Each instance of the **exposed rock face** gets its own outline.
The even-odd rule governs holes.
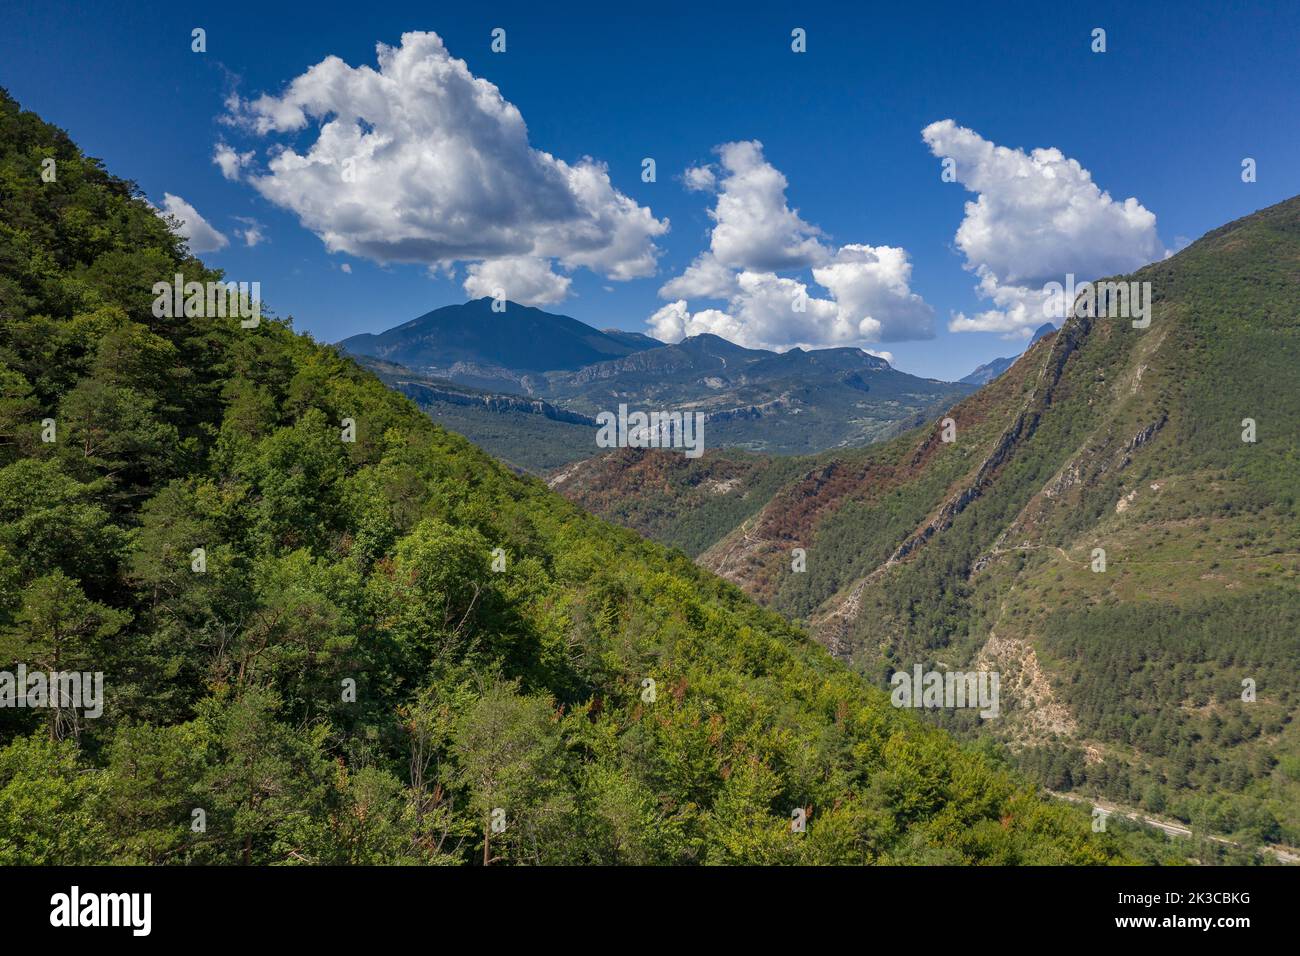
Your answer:
[[[1055,735],[1076,735],[1079,725],[1067,708],[1057,699],[1051,683],[1040,665],[1036,651],[1028,640],[1017,638],[1002,638],[992,633],[976,659],[975,669],[999,672],[1003,717],[1011,727],[1003,729],[1007,736],[1031,743]]]
[[[882,566],[853,585],[842,598],[833,600],[809,621],[815,636],[829,647],[848,653],[848,636],[860,608],[862,594],[869,583],[879,579],[885,569],[906,559],[938,534],[948,529],[959,514],[981,495],[1018,446],[1032,437],[1060,379],[1068,360],[1087,335],[1093,320],[1085,317],[1070,318],[1052,344],[1033,388],[1011,426],[1004,430],[971,478],[949,497],[929,520],[900,544]],[[912,459],[918,463],[939,440],[937,433],[930,435],[921,445]]]
[[[414,399],[433,399],[464,406],[482,405],[497,411],[508,410],[540,415],[553,420],[597,427],[596,419],[557,407],[541,400],[532,400],[513,395],[466,393],[421,382],[398,381],[393,387]]]

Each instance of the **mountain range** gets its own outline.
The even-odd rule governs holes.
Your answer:
[[[782,353],[742,347],[713,334],[700,334],[669,345],[634,332],[599,331],[576,320],[507,302],[503,311],[493,311],[491,299],[485,298],[433,311],[380,334],[355,336],[341,341],[338,347],[401,388],[434,418],[512,464],[541,473],[596,453],[594,417],[626,403],[632,409],[695,412],[705,415],[707,447],[729,447],[776,454],[802,454],[866,444],[906,430],[974,388],[970,385],[922,378],[894,370],[888,362],[857,348],[793,349]],[[548,419],[542,442],[529,408]],[[546,408],[573,412],[577,420],[546,413]]]
[[[354,362],[267,314],[253,327],[201,307],[169,318],[154,314],[152,288],[158,281],[223,282],[138,192],[0,89],[0,666],[10,706],[0,707],[0,865],[233,865],[1104,864],[1178,859],[1165,843],[1132,829],[1092,833],[1086,811],[1052,799],[990,752],[966,747],[889,699],[793,626],[683,555],[598,519],[431,421],[413,403]],[[12,706],[14,672],[95,674],[103,693],[38,698],[25,678],[24,706]],[[576,363],[605,345],[579,330],[564,348]],[[42,177],[46,157],[57,162],[57,177]]]
[[[858,349],[765,353],[704,335],[670,346],[560,321],[556,351],[535,360],[475,338],[472,309],[446,333],[414,325],[358,362],[270,317],[251,330],[223,316],[155,316],[150,288],[161,278],[219,282],[129,184],[0,91],[0,671],[70,668],[106,675],[101,715],[64,707],[0,708],[0,864],[756,863],[1055,864],[1254,860],[1257,846],[1284,860],[1300,840],[1300,419],[1300,197],[1231,223],[1126,279],[1153,285],[1151,325],[1073,315],[979,391],[911,378]],[[881,417],[852,441],[787,456],[716,446],[701,458],[628,448],[578,459],[559,452],[548,483],[512,472],[427,412],[458,408],[476,428],[495,415],[503,442],[588,434],[590,410],[623,395],[705,408],[717,432],[739,421],[750,444],[801,447],[763,433],[794,418],[827,428],[854,392]],[[890,675],[914,670],[1000,674],[1001,716],[890,706]],[[1178,822],[1199,838],[1179,845],[1116,818],[1105,833],[1052,792]],[[535,392],[477,388],[471,368],[537,383]],[[792,400],[750,417],[730,413],[774,391]],[[191,830],[193,808],[207,808],[206,831]],[[45,156],[57,158],[57,180],[38,174]],[[508,829],[492,829],[497,807],[509,807]]]

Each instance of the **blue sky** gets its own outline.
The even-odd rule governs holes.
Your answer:
[[[528,254],[546,265],[543,286],[564,297],[544,307],[596,325],[646,331],[648,318],[680,299],[686,304],[656,329],[735,331],[750,344],[856,344],[890,353],[903,370],[951,380],[991,357],[1019,352],[1029,321],[1014,314],[1046,276],[1157,256],[1231,219],[1299,193],[1300,4],[1004,4],[998,13],[967,4],[847,5],[639,5],[624,13],[605,3],[558,12],[546,4],[326,4],[94,5],[4,2],[0,15],[0,84],[161,205],[178,196],[228,241],[202,256],[237,280],[259,280],[269,306],[324,341],[389,327],[440,305],[464,300],[472,259],[465,237],[502,226],[503,246],[483,253],[491,263],[509,243],[534,242],[533,220],[491,193],[476,203],[393,168],[376,167],[383,200],[356,214],[330,206],[350,194],[270,170],[275,149],[312,150],[323,120],[258,132],[257,96],[266,93],[285,106],[286,84],[332,55],[343,61],[334,78],[361,80],[355,67],[377,68],[375,43],[399,47],[406,31],[434,31],[446,51],[408,50],[415,67],[431,56],[459,59],[520,112],[532,153],[513,180],[531,202],[533,174],[555,187],[557,208],[573,204],[563,176],[608,167],[607,193],[564,221]],[[445,131],[442,164],[463,140],[469,166],[497,184],[498,141],[478,134],[481,117],[459,104]],[[392,250],[364,218],[386,213],[422,238],[415,246],[453,256],[432,272],[427,262],[378,262]],[[709,298],[694,281],[663,289],[710,249],[730,291]],[[812,309],[789,324],[768,306],[802,282]],[[219,142],[251,159],[228,179],[213,160]],[[942,182],[940,156],[959,151],[959,182]],[[980,196],[989,204],[958,239],[966,203]],[[404,110],[422,109],[425,91],[398,83]],[[807,53],[791,52],[791,29],[807,30]],[[469,233],[448,236],[445,222],[463,213]],[[667,229],[631,239],[626,231],[665,220]],[[1106,53],[1090,51],[1094,27],[1106,29]],[[206,29],[207,52],[190,50],[194,27]],[[1079,182],[1060,184],[1073,159],[1086,173]],[[926,144],[921,131],[943,119],[954,121]],[[655,158],[657,182],[641,181],[644,157]],[[506,53],[489,49],[496,27],[506,29]],[[1245,156],[1257,163],[1257,182],[1241,181]],[[756,142],[761,148],[716,152],[721,145]],[[1088,176],[1113,202],[1087,195]],[[682,176],[692,166],[703,171],[690,190]],[[1062,210],[1080,210],[1077,222],[1061,226]],[[785,177],[785,192],[769,190],[773,173]],[[262,241],[246,245],[250,219]],[[480,286],[503,273],[485,268]]]

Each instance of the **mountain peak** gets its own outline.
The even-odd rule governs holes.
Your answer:
[[[502,311],[492,308],[496,300],[485,296],[462,303],[440,307],[381,333],[351,336],[338,344],[348,353],[375,357],[417,369],[444,368],[460,363],[509,368],[534,373],[555,370],[570,370],[656,347],[661,344],[647,337],[627,333],[613,334],[602,332],[575,319],[507,301]]]
[[[1014,364],[1019,356],[993,358],[988,362],[977,367],[973,372],[959,380],[962,383],[983,386],[999,376]],[[1053,323],[1045,322],[1036,330],[1029,343],[1028,348],[1032,346],[1043,338],[1057,331]]]

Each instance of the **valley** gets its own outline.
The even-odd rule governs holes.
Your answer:
[[[329,11],[293,4],[53,3],[7,7],[0,30],[0,869],[15,933],[78,928],[185,943],[213,922],[203,898],[286,940],[373,941],[440,903],[483,896],[467,867],[508,867],[585,912],[665,925],[662,903],[630,904],[618,881],[631,868],[804,884],[814,878],[863,882],[886,932],[945,932],[934,911],[959,899],[1005,937],[1104,938],[1174,928],[1234,941],[1291,927],[1285,882],[1300,864],[1300,170],[1294,112],[1300,6],[1253,2],[1063,6],[690,4],[554,11],[508,0],[485,11],[397,1]],[[325,895],[362,914],[313,915]],[[589,867],[612,907],[580,886]],[[710,919],[735,946],[737,919]]]
[[[1154,319],[1146,330],[1106,319],[1071,318],[981,390],[951,407],[958,439],[944,444],[938,419],[880,445],[758,465],[723,450],[692,464],[654,452],[624,452],[571,466],[552,479],[556,488],[583,506],[671,544],[802,626],[883,688],[889,672],[918,660],[943,668],[996,662],[1012,701],[1005,720],[979,729],[963,715],[938,720],[961,734],[989,733],[1011,744],[1020,762],[1049,786],[1131,803],[1258,842],[1300,842],[1300,741],[1295,720],[1300,684],[1300,461],[1297,392],[1271,383],[1296,380],[1300,349],[1300,200],[1292,200],[1216,230],[1177,255],[1136,274],[1155,289]],[[807,551],[807,573],[790,572],[794,548]],[[1270,425],[1253,436],[1245,419]]]
[[[0,708],[0,863],[6,866],[916,864],[1081,864],[1177,860],[1176,851],[1136,834],[1091,834],[1085,813],[1045,797],[1024,777],[905,711],[786,621],[677,552],[599,519],[432,421],[406,394],[560,427],[584,427],[571,411],[517,396],[506,403],[454,383],[412,378],[390,361],[370,371],[265,309],[255,325],[225,314],[155,315],[151,286],[169,276],[204,285],[224,278],[196,257],[136,189],[0,90],[0,643],[0,672],[95,674],[96,698]],[[576,362],[606,345],[578,328],[566,347]],[[43,154],[58,157],[57,181],[33,175]]]

